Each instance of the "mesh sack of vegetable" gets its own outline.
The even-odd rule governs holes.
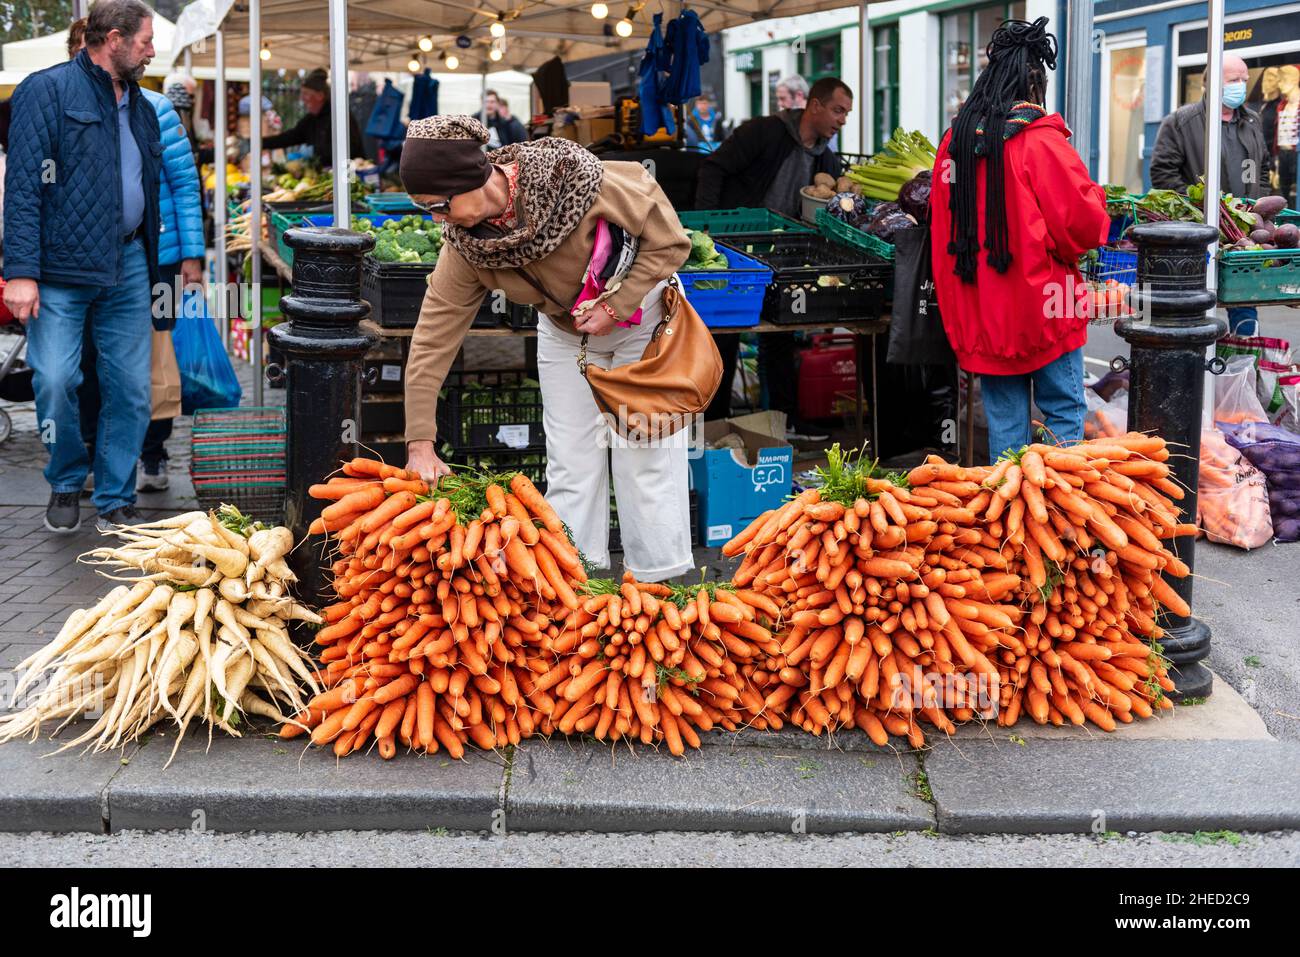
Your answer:
[[[1300,541],[1300,435],[1265,422],[1244,422],[1236,424],[1219,423],[1228,444],[1242,452],[1246,459],[1264,474],[1268,488],[1268,495],[1274,535],[1278,542]]]

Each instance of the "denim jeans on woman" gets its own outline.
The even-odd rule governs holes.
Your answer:
[[[1083,353],[1081,348],[1067,353],[1032,373],[1003,376],[982,374],[980,378],[982,398],[988,424],[990,461],[996,460],[1006,449],[1017,449],[1031,442],[1031,406],[1036,405],[1041,412],[1051,441],[1082,440],[1086,406],[1083,390]]]
[[[95,485],[92,501],[101,515],[135,502],[136,465],[151,415],[151,321],[149,272],[144,243],[137,239],[125,248],[117,284],[103,286],[40,282],[39,315],[27,324],[27,361],[32,366],[38,423],[50,457],[44,476],[54,492],[80,492],[90,469],[94,469]],[[94,463],[90,461],[81,435],[78,393],[82,380],[81,357],[83,337],[88,321],[98,354],[97,369],[103,404],[96,435]]]

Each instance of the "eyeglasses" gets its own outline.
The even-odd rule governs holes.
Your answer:
[[[426,212],[433,214],[437,214],[448,215],[450,211],[450,205],[455,196],[448,196],[445,200],[431,203],[421,203],[412,199],[412,203],[418,208]]]

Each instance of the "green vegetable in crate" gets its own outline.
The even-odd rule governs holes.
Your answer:
[[[691,252],[689,258],[682,268],[689,270],[724,270],[731,267],[725,254],[718,250],[711,236],[705,232],[693,230],[686,230],[691,242]]]
[[[936,149],[924,134],[916,131],[908,132],[898,127],[881,151],[871,157],[866,163],[853,166],[847,174],[848,178],[862,187],[862,195],[870,199],[896,201],[902,186],[923,170],[932,170],[936,159]]]

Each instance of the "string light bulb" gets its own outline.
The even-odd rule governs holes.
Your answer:
[[[421,65],[417,57],[413,55],[408,62],[407,67],[410,72],[415,73],[419,72]]]
[[[595,2],[591,8],[591,15],[598,20],[603,20],[607,17],[609,12],[608,7],[604,2]]]
[[[489,50],[489,57],[493,62],[497,62],[501,60],[503,56],[502,50],[494,46]]]
[[[626,18],[619,20],[615,27],[615,31],[617,35],[623,38],[627,38],[631,36],[633,32],[633,25],[630,19]]]
[[[504,36],[506,32],[506,28],[502,19],[499,18],[492,22],[489,28],[490,35],[494,38],[500,38]]]
[[[263,62],[268,61],[271,57],[271,52],[268,45],[263,45],[259,52],[259,57]]]
[[[459,65],[459,58],[453,54],[447,56],[445,62],[448,69],[453,71],[457,69]]]
[[[419,38],[418,45],[420,51],[427,53],[432,51],[434,45],[433,38],[427,35]]]

